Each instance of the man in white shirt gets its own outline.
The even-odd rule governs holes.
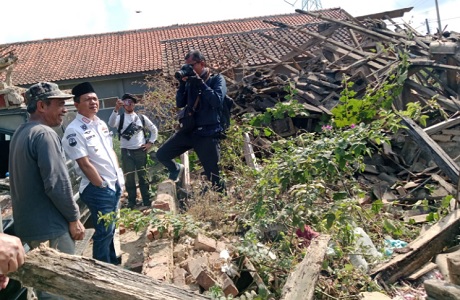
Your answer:
[[[71,89],[74,96],[74,104],[78,112],[75,119],[69,124],[65,131],[63,143],[64,149],[68,156],[77,162],[78,166],[77,171],[82,177],[79,189],[81,199],[90,209],[91,217],[95,230],[93,238],[93,258],[113,264],[119,264],[116,254],[113,241],[115,229],[115,223],[99,222],[99,214],[117,213],[119,199],[124,183],[123,173],[119,167],[117,157],[113,149],[112,136],[105,122],[100,119],[96,115],[99,109],[99,100],[91,84],[85,81]]]
[[[121,153],[122,168],[125,174],[126,190],[128,194],[128,208],[132,209],[136,206],[137,191],[135,178],[137,173],[139,184],[139,188],[142,198],[142,202],[144,206],[150,206],[150,185],[148,177],[147,164],[147,153],[157,138],[158,132],[157,127],[144,115],[133,112],[138,99],[133,94],[125,94],[117,102],[114,110],[109,118],[108,125],[119,129],[119,133]],[[123,105],[124,113],[120,114],[118,112]]]

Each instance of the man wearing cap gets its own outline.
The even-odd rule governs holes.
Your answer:
[[[115,213],[118,209],[118,202],[124,183],[123,173],[119,167],[117,157],[113,149],[112,136],[105,122],[100,119],[96,115],[99,109],[99,100],[92,86],[88,81],[75,86],[72,90],[74,97],[74,104],[78,112],[75,119],[71,122],[65,130],[63,144],[65,151],[70,158],[76,161],[78,165],[77,172],[82,178],[79,189],[81,199],[88,207],[91,213],[91,217],[95,230],[93,238],[93,258],[113,264],[119,264],[115,251],[114,244],[115,223],[108,223],[99,220],[99,214],[105,215],[111,213]]]
[[[80,240],[84,238],[85,229],[80,220],[79,208],[74,199],[70,179],[66,165],[66,160],[61,141],[58,135],[51,127],[60,126],[67,111],[65,104],[65,99],[71,99],[73,95],[63,93],[54,82],[41,82],[31,86],[26,92],[25,97],[27,104],[27,110],[30,115],[28,122],[19,126],[11,139],[9,159],[10,189],[12,201],[15,234],[32,248],[38,247],[42,242],[49,242],[49,246],[65,253],[75,254],[75,240]],[[60,299],[48,294],[49,299]],[[40,300],[43,293],[37,292]]]
[[[115,108],[108,121],[108,125],[112,127],[117,127],[120,129],[119,133],[120,141],[122,166],[126,179],[126,190],[128,194],[128,208],[134,209],[136,202],[137,193],[135,177],[136,173],[139,181],[139,188],[142,198],[143,206],[150,206],[150,199],[148,173],[146,169],[147,161],[147,153],[157,138],[158,131],[156,126],[145,116],[134,112],[135,105],[138,99],[132,94],[124,94],[121,99],[117,101]],[[119,116],[118,111],[123,106],[125,112]],[[123,120],[121,128],[119,128],[121,120]]]

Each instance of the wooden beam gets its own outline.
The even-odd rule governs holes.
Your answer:
[[[314,294],[316,283],[320,273],[330,237],[329,235],[320,235],[320,236],[312,240],[301,263],[296,266],[294,272],[290,274],[283,288],[282,294],[280,300],[307,300],[314,299]]]
[[[348,22],[335,19],[326,17],[320,14],[305,11],[300,9],[296,9],[295,11],[299,13],[305,14],[319,19],[325,20],[329,22],[339,24],[355,30],[372,37],[377,40],[382,41],[386,41],[391,42],[395,44],[398,44],[402,42],[400,41],[395,39],[387,36],[357,25]]]
[[[424,86],[410,79],[405,80],[405,85],[409,86],[412,89],[425,96],[433,98],[436,98],[436,100],[444,105],[446,109],[456,112],[460,109],[460,101],[452,99],[450,99],[444,96],[440,95],[436,92],[427,87]]]
[[[407,126],[407,131],[414,141],[422,150],[431,155],[433,159],[438,166],[442,171],[445,174],[449,177],[452,182],[457,183],[459,179],[459,167],[451,157],[435,142],[424,132],[422,128],[417,125],[414,121],[404,116],[402,120],[403,125]]]
[[[257,163],[257,160],[254,153],[250,138],[248,133],[244,132],[243,134],[244,148],[243,148],[245,160],[246,160],[246,164],[251,168],[256,170],[260,170],[260,169]]]
[[[39,247],[27,253],[25,263],[18,271],[7,274],[10,278],[18,280],[25,286],[31,287],[75,300],[105,300],[109,299],[126,300],[173,299],[210,299],[191,291],[182,289],[167,283],[161,283],[149,277],[103,262],[89,258],[65,254],[46,247]]]
[[[441,252],[445,246],[449,244],[458,235],[460,223],[460,210],[455,210],[435,224],[422,235],[407,245],[409,252],[395,256],[391,260],[384,264],[379,266],[370,272],[371,276],[376,278],[378,281],[382,281],[387,284],[395,283],[398,279],[410,276],[414,272],[422,267],[431,260],[433,256]]]
[[[455,118],[444,121],[443,121],[432,126],[428,127],[424,129],[424,132],[429,135],[442,131],[444,129],[452,127],[456,125],[460,124],[460,116]]]

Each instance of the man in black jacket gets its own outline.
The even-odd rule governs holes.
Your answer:
[[[194,149],[203,167],[207,179],[211,181],[213,188],[221,192],[225,189],[224,184],[219,174],[220,146],[220,132],[223,130],[220,124],[219,114],[227,89],[225,80],[221,74],[211,74],[210,69],[206,65],[206,59],[200,51],[196,50],[192,50],[185,55],[185,64],[175,78],[179,79],[180,85],[176,94],[176,104],[178,108],[183,108],[187,106],[194,110],[194,128],[189,132],[184,132],[178,131],[159,148],[156,155],[158,159],[169,170],[169,179],[176,182],[179,180],[183,170],[183,165],[175,163],[173,159],[178,156],[191,149]]]

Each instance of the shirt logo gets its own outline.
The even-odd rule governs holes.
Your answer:
[[[68,140],[69,146],[74,147],[77,145],[77,142],[75,138],[71,137],[72,138],[68,138]]]
[[[84,118],[83,116],[82,121],[88,124],[92,121],[91,120],[85,117]]]
[[[70,137],[74,137],[77,135],[74,133],[68,135],[67,134],[66,139],[72,138]]]
[[[80,126],[83,130],[87,130],[87,126],[84,124]]]

